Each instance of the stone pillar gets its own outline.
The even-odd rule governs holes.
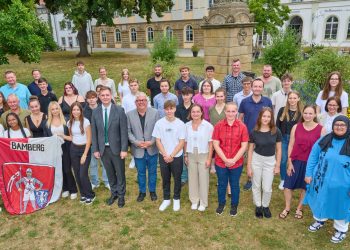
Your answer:
[[[231,63],[233,58],[239,58],[242,65],[242,71],[251,71],[252,53],[252,43],[253,29],[256,23],[254,21],[254,15],[249,12],[249,9],[245,1],[225,0],[215,0],[213,5],[209,11],[209,15],[203,18],[201,26],[204,32],[203,43],[204,43],[205,67],[212,64],[215,68],[216,78],[222,81],[225,76],[231,72]]]

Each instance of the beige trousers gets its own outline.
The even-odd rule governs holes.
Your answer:
[[[264,207],[268,207],[271,199],[272,193],[272,186],[274,175],[274,171],[276,160],[275,155],[271,156],[263,156],[253,152],[252,161],[251,165],[253,174],[252,181],[252,188],[253,200],[254,204],[258,207],[262,206]]]
[[[205,165],[206,159],[207,161],[208,154],[198,154],[198,150],[194,148],[194,153],[188,153],[188,172],[189,194],[189,198],[192,204],[196,204],[200,203],[201,206],[208,207],[209,178],[209,169]]]

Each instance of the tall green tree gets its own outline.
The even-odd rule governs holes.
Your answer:
[[[1,29],[0,34],[0,64],[9,64],[8,57],[10,55],[17,55],[21,61],[30,63],[33,62],[39,62],[40,60],[41,53],[47,45],[52,46],[52,37],[46,24],[42,23],[35,14],[34,1],[28,1],[12,0],[4,1],[0,1],[0,25]]]
[[[149,23],[154,12],[158,16],[162,16],[162,13],[172,7],[173,4],[171,0],[137,0],[139,1],[131,0],[63,0],[59,1],[51,0],[45,0],[46,7],[53,13],[62,12],[66,18],[73,21],[75,28],[78,32],[77,37],[79,41],[80,50],[78,56],[82,57],[85,56],[89,56],[88,49],[87,50],[88,37],[86,29],[88,21],[94,18],[97,20],[97,25],[104,24],[110,26],[114,26],[113,19],[116,13],[121,16],[130,16],[133,14],[137,14],[141,17],[146,19]]]
[[[261,35],[264,29],[269,34],[277,33],[279,27],[281,27],[285,20],[286,22],[289,18],[288,14],[290,13],[290,8],[286,5],[281,5],[280,0],[248,0],[248,5],[250,10],[255,16],[255,22],[257,22],[256,29],[256,33]]]

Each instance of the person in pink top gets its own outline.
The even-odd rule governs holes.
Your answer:
[[[284,184],[285,208],[278,216],[282,219],[286,218],[290,210],[293,190],[297,189],[301,189],[298,205],[294,217],[297,219],[303,219],[302,204],[305,194],[306,186],[306,182],[304,181],[308,157],[314,144],[320,137],[326,133],[326,129],[317,123],[316,112],[316,107],[313,105],[306,105],[303,110],[301,121],[293,126],[290,135],[290,140],[288,148],[288,160],[287,175]]]
[[[216,102],[215,95],[214,96],[213,86],[210,80],[204,80],[201,86],[200,93],[197,94],[192,98],[192,102],[201,106],[204,112],[204,119],[209,122],[210,122],[209,109],[214,106],[215,106]]]

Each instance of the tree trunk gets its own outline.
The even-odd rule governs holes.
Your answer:
[[[81,29],[78,30],[77,39],[78,37],[79,42],[79,46],[80,50],[78,54],[77,53],[77,57],[86,57],[90,56],[89,52],[88,51],[87,45],[88,41],[87,28],[87,24],[85,23],[81,25]]]

